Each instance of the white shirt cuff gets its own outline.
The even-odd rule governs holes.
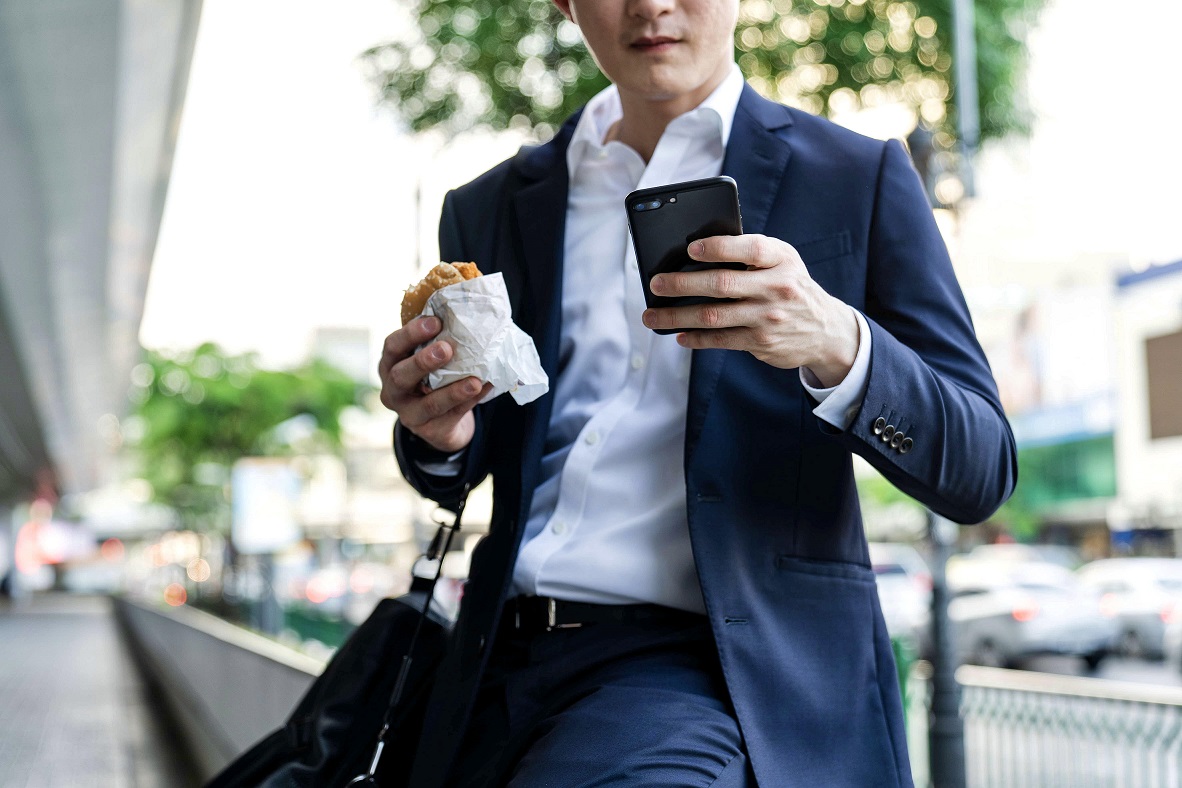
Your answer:
[[[847,429],[861,405],[867,390],[871,343],[870,328],[859,311],[852,308],[856,317],[859,329],[859,342],[853,366],[842,382],[833,387],[821,388],[821,381],[806,367],[800,367],[799,372],[802,384],[809,394],[820,403],[813,411],[814,415],[840,430]]]
[[[445,477],[451,477],[458,476],[462,469],[462,462],[458,460],[454,460],[450,459],[443,462],[428,463],[426,462],[414,462],[415,466],[421,471],[434,476]]]
[[[459,475],[463,468],[463,456],[466,449],[463,449],[435,462],[415,461],[414,465],[421,471],[434,476],[445,477],[454,477]]]

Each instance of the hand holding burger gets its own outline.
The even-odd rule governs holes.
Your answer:
[[[428,374],[445,366],[453,358],[454,350],[448,342],[430,342],[442,331],[442,322],[435,316],[419,318],[428,298],[437,290],[481,275],[474,263],[442,263],[430,271],[422,281],[407,290],[400,309],[403,327],[386,337],[378,370],[382,385],[380,398],[384,406],[394,411],[405,428],[438,450],[450,453],[460,451],[472,440],[475,423],[471,411],[492,388],[475,377],[468,377],[432,391],[424,391],[423,382]]]

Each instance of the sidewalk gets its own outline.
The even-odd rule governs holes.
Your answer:
[[[168,740],[168,729],[157,716],[155,702],[141,680],[120,637],[108,598],[64,595],[38,595],[14,605],[0,600],[0,788],[60,788],[64,786],[92,786],[96,788],[186,788],[197,785]]]

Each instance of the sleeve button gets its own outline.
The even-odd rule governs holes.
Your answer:
[[[896,431],[890,442],[890,446],[895,449],[899,449],[906,436],[902,431]]]
[[[880,417],[873,423],[872,430],[875,435],[882,435],[883,430],[886,426],[886,422],[885,418]]]
[[[885,443],[889,443],[896,433],[896,429],[894,425],[887,425],[881,435],[881,440]]]
[[[905,437],[898,449],[901,454],[906,454],[913,448],[914,442],[910,437]]]

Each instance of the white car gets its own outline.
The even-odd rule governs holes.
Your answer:
[[[1116,620],[1119,628],[1119,651],[1128,657],[1157,658],[1164,655],[1164,636],[1167,625],[1173,617],[1182,616],[1182,560],[1169,558],[1131,557],[1096,560],[1076,571],[1082,582],[1100,594],[1104,610]]]
[[[960,661],[996,667],[1012,667],[1029,657],[1045,654],[1071,655],[1083,659],[1090,669],[1095,669],[1111,650],[1117,631],[1114,620],[1102,612],[1099,597],[1081,584],[1070,571],[1057,564],[1034,562],[999,562],[974,560],[958,557],[948,562],[947,577],[951,597],[948,612]]]
[[[882,610],[888,631],[891,636],[908,638],[921,656],[930,657],[932,645],[931,632],[931,606],[932,578],[927,564],[914,548],[905,543],[869,543],[869,551]]]

